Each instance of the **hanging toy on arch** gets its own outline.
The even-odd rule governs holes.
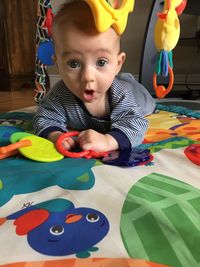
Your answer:
[[[163,9],[161,13],[157,14],[158,18],[155,27],[154,34],[155,46],[158,51],[158,55],[156,64],[156,68],[153,77],[153,84],[156,95],[159,98],[163,98],[172,90],[174,82],[173,63],[172,54],[172,50],[174,49],[178,42],[180,34],[180,25],[179,21],[178,16],[181,15],[186,6],[187,0],[165,0]],[[162,85],[157,85],[157,76],[161,75],[164,77],[169,77],[169,83],[167,89]]]
[[[55,65],[54,64],[52,57],[54,54],[54,49],[52,39],[52,25],[54,17],[54,14],[53,14],[51,5],[49,0],[49,4],[48,7],[46,11],[46,15],[42,25],[45,30],[46,28],[46,38],[41,39],[37,50],[37,56],[41,63],[47,66]]]
[[[97,0],[99,1],[93,0],[83,0],[88,3],[92,11],[96,27],[99,32],[103,32],[107,30],[112,26],[118,35],[121,35],[124,31],[126,27],[129,13],[133,12],[135,0]]]

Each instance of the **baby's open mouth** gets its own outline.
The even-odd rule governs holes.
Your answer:
[[[94,95],[94,90],[86,89],[84,92],[84,99],[87,101],[89,101],[93,99]]]
[[[87,94],[91,95],[95,92],[92,90],[86,89],[85,92]]]

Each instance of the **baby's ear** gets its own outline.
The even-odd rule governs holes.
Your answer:
[[[57,59],[56,55],[52,55],[51,58],[54,63],[55,65],[57,61]]]
[[[120,52],[118,55],[118,64],[117,75],[119,73],[121,69],[124,62],[125,62],[126,56],[125,52]]]

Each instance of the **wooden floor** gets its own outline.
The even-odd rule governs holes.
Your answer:
[[[34,89],[30,88],[23,88],[16,91],[0,91],[0,113],[18,109],[25,108],[33,106],[36,106],[36,103],[34,99]]]

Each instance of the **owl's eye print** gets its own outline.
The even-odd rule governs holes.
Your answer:
[[[64,228],[61,226],[59,225],[55,225],[50,228],[50,233],[53,235],[62,235],[64,232]]]
[[[88,222],[94,223],[95,222],[99,221],[100,218],[99,215],[98,215],[94,213],[89,213],[91,214],[87,214],[86,218]]]

